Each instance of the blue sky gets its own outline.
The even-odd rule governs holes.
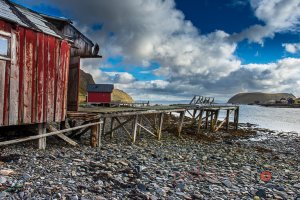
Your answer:
[[[300,70],[298,66],[300,62],[299,7],[297,0],[200,0],[156,0],[118,1],[92,0],[83,3],[79,0],[74,0],[71,5],[67,0],[42,1],[38,0],[15,0],[15,2],[22,4],[37,11],[52,15],[66,17],[72,19],[78,27],[94,41],[99,43],[104,57],[102,61],[88,61],[82,63],[83,69],[93,74],[96,82],[110,82],[127,91],[137,99],[184,99],[195,94],[215,96],[225,99],[238,92],[288,92],[300,96],[299,83]],[[289,75],[288,71],[292,71],[293,75]]]

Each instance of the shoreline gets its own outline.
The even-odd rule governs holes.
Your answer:
[[[216,133],[193,135],[192,127],[186,127],[181,139],[173,135],[172,128],[164,130],[162,141],[158,141],[154,138],[143,133],[135,145],[131,144],[122,132],[115,133],[116,137],[111,141],[107,138],[103,140],[103,146],[100,151],[87,146],[89,141],[88,136],[80,142],[81,146],[76,148],[68,146],[54,138],[50,140],[46,151],[36,150],[31,142],[8,147],[1,148],[0,169],[8,169],[14,172],[6,176],[0,173],[0,199],[7,199],[11,197],[24,199],[28,198],[78,199],[196,199],[254,198],[256,196],[264,196],[268,199],[294,199],[300,195],[299,173],[300,153],[300,138],[286,133],[279,135],[273,135],[274,131],[257,128],[249,124],[240,124],[240,131],[225,134],[221,131]],[[272,177],[269,182],[264,182],[259,178],[262,171],[271,171]],[[260,141],[261,136],[265,137]]]

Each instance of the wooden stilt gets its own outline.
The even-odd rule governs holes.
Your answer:
[[[226,119],[226,131],[228,131],[229,130],[229,126],[230,114],[231,111],[229,110],[227,110]]]
[[[236,108],[234,115],[234,122],[235,130],[239,129],[238,128],[239,118],[239,108],[240,107]]]
[[[97,140],[98,138],[97,145],[97,146],[100,150],[102,143],[102,123],[100,123],[98,126],[98,130],[96,131],[98,131],[98,135]],[[101,122],[101,119],[99,121]]]
[[[201,130],[202,124],[203,111],[204,112],[201,108],[199,116],[198,125],[197,134],[199,134]]]
[[[98,136],[97,138],[98,134],[97,132],[98,130],[98,125],[95,125],[91,127],[91,147],[95,148],[96,146],[97,148],[98,140]]]
[[[103,118],[102,131],[102,132],[105,136],[105,128],[106,122],[106,118],[107,117]]]
[[[133,122],[133,143],[137,142],[136,141],[137,130],[138,124],[138,115],[136,115]]]
[[[38,141],[38,149],[45,150],[46,148],[46,137],[42,137],[44,138],[39,138]],[[46,134],[46,124],[44,123],[40,124],[38,124],[38,135],[42,135]]]
[[[69,144],[73,146],[78,146],[78,145],[75,141],[70,138],[66,136],[62,133],[55,135]],[[50,132],[55,132],[60,130],[57,130],[54,126],[50,125],[49,124],[49,128],[48,128]]]
[[[157,137],[158,135],[158,140],[161,140],[161,138],[163,123],[164,113],[161,113],[159,119],[159,123],[158,132]]]
[[[141,126],[138,126],[137,134],[140,138],[141,130],[142,129]],[[144,124],[143,123],[143,117],[140,117],[139,122],[140,125]]]
[[[214,118],[215,112],[211,111],[209,112],[211,112],[210,121],[210,129],[212,133],[214,130]]]
[[[215,132],[217,126],[219,114],[220,110],[217,110],[216,109],[214,118],[213,123],[213,131]]]
[[[113,139],[114,135],[114,129],[113,131],[114,127],[115,117],[112,117],[111,120],[111,127],[110,131],[111,129],[110,134],[111,139]]]
[[[180,122],[179,120],[178,134],[179,138],[181,135],[181,134],[183,126],[185,114],[185,112],[180,112],[180,120],[179,118]]]
[[[209,121],[208,123],[209,117],[209,112],[207,109],[206,114],[205,121],[206,119],[205,124],[205,129],[208,129],[208,125]]]

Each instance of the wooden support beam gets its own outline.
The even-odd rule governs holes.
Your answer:
[[[141,133],[141,126],[138,126],[138,128],[137,133],[139,137]],[[140,117],[139,122],[140,125],[142,125],[143,121],[143,117]]]
[[[114,127],[115,117],[112,117],[111,120],[111,128],[110,126],[111,130],[110,128],[111,132],[110,135],[111,139],[113,139],[114,133],[114,129],[113,131]]]
[[[91,127],[91,140],[90,138],[91,147],[96,148],[98,143],[98,125],[95,125]]]
[[[233,111],[231,110],[227,110],[226,113],[226,131],[230,130],[229,129],[230,115],[230,113]]]
[[[214,133],[218,122],[218,120],[220,110],[217,110],[216,109],[214,118],[213,123],[213,131]]]
[[[69,144],[73,146],[78,146],[78,143],[77,143],[73,140],[61,133],[59,134],[55,135]],[[50,132],[53,132],[60,131],[58,130],[54,127],[51,125],[49,125],[48,128]]]
[[[138,122],[138,117],[140,116],[136,115],[134,118],[133,123],[133,143],[137,142],[136,141],[137,130]]]
[[[182,130],[184,121],[185,114],[185,110],[184,112],[180,112],[179,124],[178,129],[178,135],[180,138]]]
[[[105,127],[107,118],[105,116],[103,119],[102,130],[102,132],[105,136]]]
[[[159,125],[157,134],[158,140],[161,140],[161,138],[163,123],[164,113],[161,113],[159,117]]]
[[[230,110],[227,110],[227,114],[225,119],[221,122],[215,130],[216,133],[224,124],[226,124],[226,130],[228,130],[229,121],[229,117],[231,112]]]
[[[214,122],[214,118],[215,112],[211,111],[210,122],[210,129],[212,133],[214,129],[214,124],[213,126]]]
[[[134,117],[132,117],[128,119],[124,122],[123,122],[119,125],[113,128],[114,129],[110,131],[105,133],[105,135],[107,135],[111,133],[111,131],[114,131],[120,128],[126,124],[133,120]]]
[[[205,122],[205,129],[208,129],[208,124],[209,116],[209,112],[207,109],[206,113]]]
[[[38,139],[38,149],[45,150],[46,148],[46,137],[42,137]],[[46,124],[42,123],[43,124],[38,124],[38,135],[40,136],[44,136],[42,135],[46,134]]]
[[[156,137],[157,135],[148,129],[144,126],[138,123],[137,125],[143,129],[147,132]]]
[[[99,122],[98,127],[98,138],[97,145],[100,150],[102,143],[102,126],[101,119],[99,119],[100,124]]]
[[[102,123],[103,122],[96,122],[98,123],[93,123],[76,127],[71,128],[54,132],[42,134],[40,135],[31,136],[23,138],[13,140],[2,142],[0,142],[0,146],[3,146],[13,144],[20,143],[33,140],[37,140],[38,139],[47,137],[55,135],[62,133],[64,133],[76,130],[81,129],[95,125]]]
[[[125,126],[124,125],[126,124],[122,125],[122,124],[119,118],[117,117],[115,118],[117,122],[121,125],[123,126],[119,127],[122,128],[129,136],[131,140],[132,138],[131,133],[127,130]]]
[[[201,108],[199,116],[198,125],[197,134],[199,134],[201,130],[203,117],[203,112],[204,112]]]
[[[235,130],[239,129],[238,128],[239,118],[239,108],[238,106],[235,110],[234,118],[234,122]]]

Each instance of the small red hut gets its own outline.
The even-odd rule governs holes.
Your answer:
[[[88,104],[100,104],[111,103],[112,99],[112,94],[114,87],[114,85],[110,84],[89,84],[87,90],[88,94],[87,101]]]

